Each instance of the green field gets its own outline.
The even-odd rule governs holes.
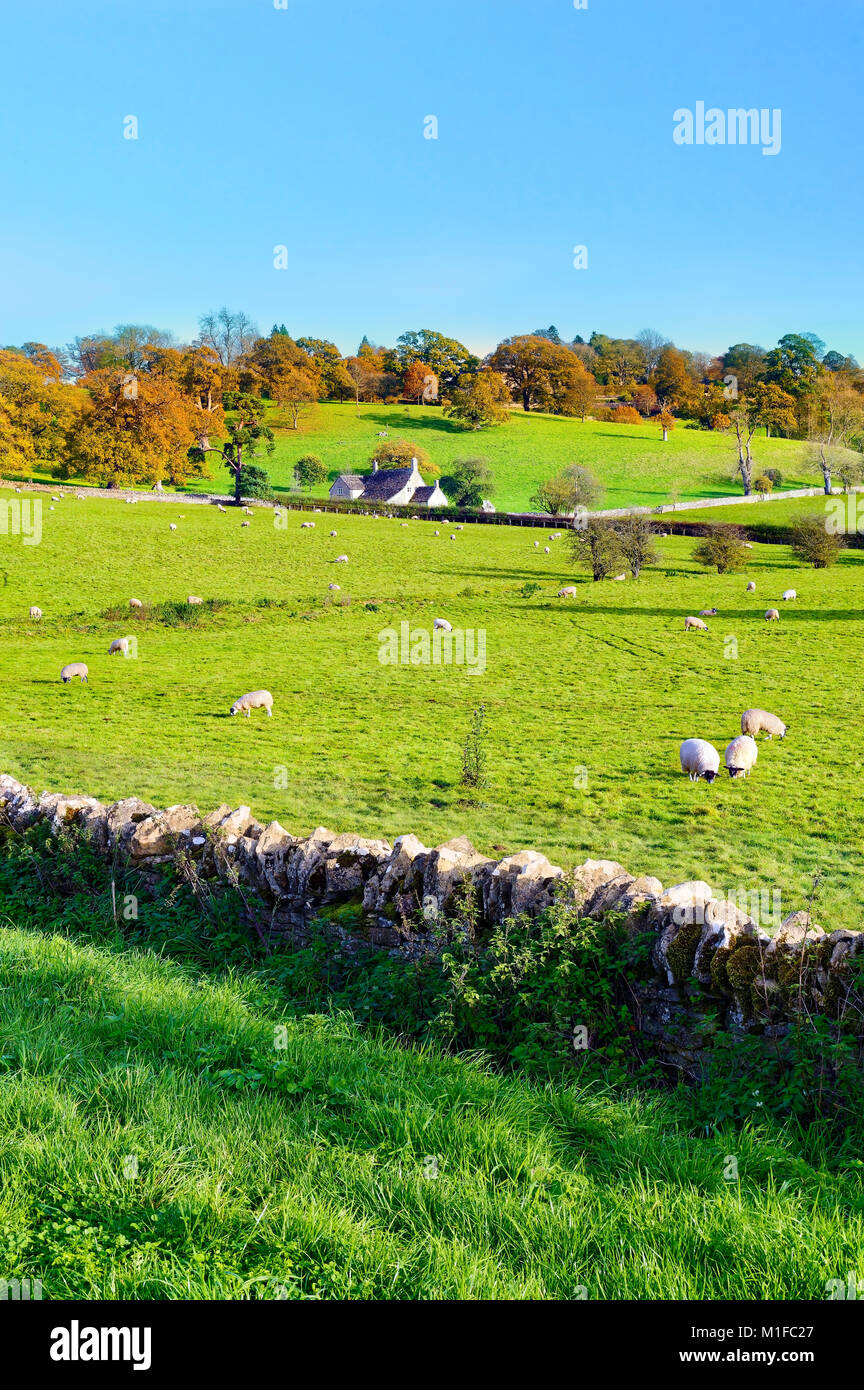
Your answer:
[[[656,424],[618,425],[513,410],[507,424],[482,431],[464,431],[433,408],[360,404],[326,403],[309,412],[297,431],[284,428],[288,418],[276,411],[269,417],[276,428],[276,448],[272,458],[259,460],[268,470],[278,494],[293,488],[293,465],[306,452],[320,455],[334,478],[339,472],[369,472],[371,455],[385,430],[389,439],[402,438],[422,447],[443,475],[455,458],[482,455],[488,459],[496,481],[495,506],[502,511],[529,510],[529,500],[537,485],[573,462],[586,466],[604,485],[601,506],[658,505],[676,494],[679,499],[734,495],[742,490],[734,475],[736,454],[732,435],[677,427],[665,444]],[[808,458],[806,445],[793,441],[758,438],[753,445],[758,466],[780,468],[785,489],[818,484],[818,470]],[[213,478],[197,483],[198,490],[229,491],[228,473],[212,462]],[[313,496],[325,497],[329,484],[313,489]]]
[[[6,1278],[41,1279],[45,1299],[758,1299],[824,1299],[826,1283],[861,1267],[862,1198],[854,1147],[822,1155],[818,1125],[810,1136],[756,1118],[736,1132],[720,1123],[694,1125],[687,1095],[623,1096],[602,1085],[538,1085],[487,1070],[477,1059],[453,1057],[361,1031],[347,1015],[293,1014],[254,973],[224,978],[112,940],[110,905],[63,896],[56,901],[16,884],[0,925],[0,1133],[0,1264]],[[274,1051],[274,1027],[283,1020],[284,1047]],[[728,1181],[728,1154],[737,1158],[737,1178]]]
[[[637,583],[580,583],[577,599],[558,600],[556,591],[575,577],[566,543],[531,530],[471,526],[435,537],[433,523],[318,516],[315,530],[301,530],[299,513],[280,531],[268,509],[257,509],[247,530],[236,513],[175,502],[131,506],[69,497],[44,515],[44,541],[28,549],[16,537],[0,537],[0,676],[4,712],[0,765],[40,789],[84,791],[106,800],[133,793],[163,804],[192,800],[205,810],[227,800],[303,834],[318,824],[388,838],[410,830],[432,845],[464,832],[487,854],[534,846],[565,866],[599,855],[670,882],[703,877],[716,889],[780,887],[785,911],[801,905],[816,871],[824,875],[817,915],[828,928],[860,924],[862,756],[853,734],[864,705],[857,673],[862,646],[864,556],[849,551],[832,571],[800,569],[783,546],[755,546],[748,573],[720,578],[695,566],[688,538],[661,540],[662,561]],[[682,738],[703,735],[721,749],[738,732],[741,711],[752,704],[772,709],[791,725],[785,743],[766,743],[749,781],[690,784],[677,767]],[[486,635],[486,668],[381,665],[378,633],[406,621],[428,631],[436,615]],[[472,709],[483,702],[488,710],[490,783],[478,806],[468,803],[459,781],[461,748]],[[136,622],[125,607],[132,595],[154,606],[192,593],[226,604],[189,615],[198,626],[178,626],[158,612]],[[242,692],[264,686],[275,695],[275,718],[229,719],[228,707]],[[715,605],[721,610],[707,634],[683,633],[683,615]],[[89,663],[90,685],[61,686],[59,668],[70,659]],[[110,640],[129,633],[138,639],[137,659],[106,656]],[[764,612],[790,584],[801,597],[768,626]],[[44,609],[42,623],[26,617],[31,602]]]

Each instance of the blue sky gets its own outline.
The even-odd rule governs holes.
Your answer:
[[[5,10],[0,203],[0,343],[39,340],[54,344],[125,321],[150,322],[190,339],[201,313],[224,304],[247,311],[265,332],[283,320],[292,333],[328,337],[350,352],[364,333],[383,343],[409,328],[435,327],[484,352],[503,336],[554,322],[565,337],[598,330],[624,337],[653,326],[684,346],[716,351],[739,339],[770,345],[785,331],[811,331],[864,362],[860,76],[864,62],[864,16],[860,0],[833,0],[829,8],[795,0],[732,0],[715,7],[679,0],[589,0],[585,11],[566,0],[285,0],[281,10],[270,0],[46,0]],[[673,111],[714,106],[782,109],[782,148],[773,158],[756,147],[675,145]],[[588,269],[573,269],[573,246],[588,246]],[[127,115],[139,119],[139,139],[122,138]],[[438,140],[422,138],[427,115],[438,117]],[[288,248],[288,269],[272,266],[277,244]]]

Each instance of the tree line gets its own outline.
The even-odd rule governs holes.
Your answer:
[[[810,440],[828,492],[837,477],[847,486],[861,479],[864,436],[864,374],[853,357],[831,350],[813,333],[787,334],[771,349],[741,342],[716,356],[679,348],[660,333],[646,329],[630,340],[597,333],[565,342],[554,326],[507,338],[482,360],[456,339],[430,329],[404,332],[390,348],[363,338],[356,352],[345,357],[331,340],[293,335],[281,323],[263,337],[247,314],[224,308],[201,316],[197,338],[187,345],[151,325],[121,324],[111,333],[88,334],[58,349],[35,341],[0,349],[0,464],[5,472],[22,474],[41,461],[53,465],[57,476],[120,486],[165,480],[176,486],[208,473],[207,456],[217,456],[233,475],[239,496],[241,471],[273,447],[272,408],[281,412],[281,425],[297,430],[303,413],[322,400],[428,404],[467,432],[505,425],[516,408],[621,424],[654,421],[664,440],[679,421],[729,434],[745,494],[773,485],[769,472],[756,473],[752,442],[757,432]],[[570,510],[572,480],[563,476],[546,484],[551,510]]]

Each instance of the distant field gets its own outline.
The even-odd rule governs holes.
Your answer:
[[[360,412],[353,403],[320,405],[298,431],[277,428],[277,447],[272,459],[263,460],[278,491],[292,488],[294,463],[305,453],[318,453],[334,477],[341,471],[366,471],[382,430],[392,438],[403,438],[422,447],[443,474],[455,458],[482,454],[489,460],[498,487],[492,497],[498,510],[526,510],[537,485],[571,463],[586,465],[606,488],[601,506],[656,505],[675,495],[681,499],[739,494],[741,481],[734,478],[735,450],[731,435],[677,427],[665,444],[657,425],[620,426],[513,410],[508,424],[483,431],[464,431],[443,417],[439,409],[360,404]],[[780,468],[785,488],[803,487],[820,482],[801,442],[760,438],[753,449],[759,466]],[[229,491],[228,473],[213,463],[214,479],[199,485],[199,490]],[[328,484],[314,490],[313,496],[326,496]],[[273,423],[285,418],[274,412]]]
[[[108,799],[133,792],[163,804],[192,799],[205,808],[227,799],[302,834],[317,824],[391,837],[410,829],[431,845],[465,832],[488,854],[531,846],[566,864],[601,855],[665,879],[705,878],[717,889],[779,885],[788,906],[800,906],[815,871],[822,873],[826,925],[860,925],[864,756],[853,735],[864,711],[859,671],[864,629],[864,554],[850,552],[829,572],[797,568],[785,546],[755,546],[747,575],[707,575],[692,562],[690,539],[661,540],[663,562],[636,584],[580,584],[574,601],[554,596],[575,577],[565,541],[549,541],[548,557],[527,532],[479,526],[435,537],[433,524],[339,517],[302,532],[295,513],[286,532],[274,529],[272,512],[257,509],[247,530],[235,514],[174,503],[127,505],[70,498],[46,515],[43,544],[27,549],[14,537],[0,537],[0,680],[3,712],[0,765],[37,786],[84,791]],[[774,710],[791,725],[785,743],[765,745],[747,783],[690,784],[677,769],[678,743],[696,733],[722,747],[738,730],[742,708],[755,704]],[[405,621],[428,630],[437,615],[486,635],[486,673],[472,676],[465,667],[385,666],[378,661],[380,631]],[[460,750],[472,709],[483,701],[488,709],[490,785],[479,806],[467,805],[459,784]],[[190,594],[229,601],[188,629],[126,616],[129,596],[156,604]],[[263,686],[275,694],[274,718],[229,719],[228,706],[242,692]],[[90,686],[60,686],[59,668],[73,658],[89,662]],[[709,634],[683,634],[684,614],[718,606]],[[769,628],[762,613],[791,584],[801,597]],[[109,640],[130,633],[138,638],[138,659],[107,658]],[[44,622],[27,620],[30,603],[43,607]],[[111,605],[121,605],[122,618],[101,616]]]

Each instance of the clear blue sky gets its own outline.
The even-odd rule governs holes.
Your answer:
[[[125,321],[151,322],[189,339],[202,312],[224,304],[247,311],[265,332],[283,320],[292,333],[328,337],[351,352],[362,335],[387,343],[407,328],[435,327],[484,352],[503,336],[555,323],[565,337],[597,330],[624,337],[653,326],[684,346],[716,351],[739,339],[770,345],[785,331],[811,331],[864,362],[860,87],[864,58],[864,11],[859,0],[730,0],[712,7],[689,0],[589,0],[585,11],[568,0],[292,0],[165,0],[42,0],[5,9],[0,240],[0,344],[39,340],[54,344]],[[674,110],[720,106],[782,109],[782,149],[775,158],[754,147],[678,146],[672,140]],[[575,244],[588,245],[588,270],[571,266]],[[289,269],[273,269],[273,247],[287,245]],[[139,140],[122,138],[126,115],[139,118]],[[426,115],[438,116],[439,139],[422,138]]]

